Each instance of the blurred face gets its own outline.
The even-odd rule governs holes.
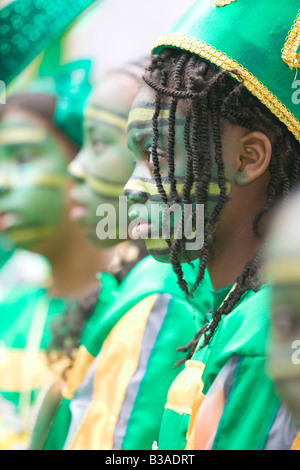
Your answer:
[[[270,352],[268,363],[269,369],[278,392],[292,413],[298,426],[300,426],[300,265],[299,224],[296,218],[289,221],[290,234],[282,229],[280,234],[275,228],[275,236],[269,244],[268,249],[268,255],[267,274],[272,286],[271,317]]]
[[[34,251],[36,246],[53,235],[63,220],[65,208],[65,191],[67,162],[62,149],[58,141],[43,121],[24,111],[11,111],[4,115],[0,123],[0,230],[7,234],[17,246]]]
[[[133,78],[120,74],[114,74],[104,79],[93,93],[85,110],[84,127],[84,143],[83,148],[69,167],[70,173],[77,181],[71,192],[71,196],[76,205],[72,210],[70,216],[82,226],[88,239],[95,245],[101,248],[112,246],[119,242],[118,236],[119,232],[119,196],[123,195],[124,186],[134,168],[131,152],[127,149],[127,138],[126,134],[128,114],[137,86]],[[110,236],[105,239],[99,239],[96,232],[96,227],[103,217],[97,213],[97,208],[107,204],[111,214],[115,213],[116,229]],[[109,232],[111,227],[107,226],[104,232]],[[126,228],[127,226],[127,215],[125,214]]]
[[[163,213],[161,196],[157,188],[154,172],[152,149],[153,134],[152,119],[155,109],[155,92],[146,85],[143,85],[136,98],[129,116],[128,127],[128,147],[133,151],[136,164],[135,169],[125,188],[125,193],[129,198],[131,203],[139,203],[144,205],[147,210],[147,218],[138,226],[138,231],[144,235],[147,248],[152,255],[159,261],[170,262],[169,248],[162,234]],[[165,97],[162,103],[162,107],[158,121],[159,138],[157,148],[162,185],[167,196],[169,207],[171,204],[171,189],[169,176],[168,153],[168,121],[170,105],[170,99]],[[178,193],[181,198],[184,186],[184,180],[187,170],[187,158],[184,139],[184,128],[186,121],[186,116],[184,104],[180,102],[177,109],[175,129],[174,155],[176,184]],[[217,165],[212,161],[210,171],[210,181],[204,208],[206,220],[210,218],[216,205],[220,191],[217,181]],[[171,240],[174,240],[174,234],[178,225],[178,221],[175,217],[169,221]],[[191,260],[198,257],[197,250],[190,249],[187,253]],[[191,202],[194,209],[195,206],[195,185],[191,189]],[[213,139],[210,139],[211,155],[214,151]],[[133,221],[136,217],[136,212],[131,210],[130,215]],[[158,212],[162,215],[159,218],[155,216]],[[157,234],[155,239],[151,234]],[[228,193],[230,188],[229,184]]]

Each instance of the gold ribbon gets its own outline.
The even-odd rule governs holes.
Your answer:
[[[236,0],[214,0],[214,4],[219,7],[226,6],[224,5],[229,5],[229,4],[234,2]]]
[[[300,9],[295,22],[286,39],[284,47],[282,50],[282,58],[285,63],[291,68],[300,68],[300,53],[296,54],[300,44]]]

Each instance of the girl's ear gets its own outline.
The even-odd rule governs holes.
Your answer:
[[[239,144],[239,155],[235,165],[236,169],[234,177],[236,184],[244,186],[253,182],[263,175],[266,171],[269,165],[272,153],[272,145],[268,137],[263,132],[251,132],[241,138]]]

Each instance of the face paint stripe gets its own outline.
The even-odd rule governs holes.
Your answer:
[[[99,128],[99,126],[107,126],[105,127],[115,131],[122,132],[123,134],[124,130],[122,126],[121,128],[119,125],[111,123],[106,120],[102,119],[90,119],[85,121],[87,123],[88,123],[96,128]],[[126,132],[127,130],[127,126],[125,130]]]
[[[100,194],[102,194],[108,196],[118,197],[121,195],[123,195],[124,185],[117,186],[112,184],[108,184],[100,181],[98,179],[94,178],[90,175],[87,175],[86,180],[93,190]]]
[[[155,180],[154,179],[144,178],[140,176],[139,176],[132,175],[130,179],[137,180],[144,182],[149,182],[155,184]],[[179,182],[183,183],[185,178],[184,176],[182,177],[177,176],[176,179],[177,182]],[[168,179],[168,177],[163,177],[161,178],[162,182],[167,183]]]
[[[171,252],[170,251],[166,242],[164,239],[154,239],[148,238],[150,239],[145,239],[147,250],[157,251],[161,254],[168,254]]]
[[[151,196],[159,195],[155,182],[143,181],[138,178],[134,180],[130,179],[126,185],[123,191],[136,191],[140,192],[143,191]],[[209,183],[208,190],[208,194],[211,196],[220,196],[220,189],[217,183]],[[163,186],[167,194],[170,194],[170,183],[163,183]],[[181,196],[184,184],[180,183],[181,184],[177,184],[177,192]],[[230,185],[228,182],[226,185],[226,194],[228,195],[230,191]],[[195,184],[193,184],[191,191],[192,196],[195,192]],[[138,182],[142,183],[141,184],[139,189]]]
[[[153,104],[150,102],[140,102],[137,104],[132,106],[131,109],[131,110],[140,109],[151,109],[154,114]],[[161,109],[164,110],[169,110],[170,108],[170,104],[165,102],[161,102],[160,105]]]
[[[100,111],[103,111],[111,115],[116,116],[122,119],[127,121],[128,117],[128,114],[125,114],[125,115],[115,110],[113,111],[108,108],[106,108],[101,105],[101,107],[96,104],[92,103],[90,103],[88,107],[86,109],[84,113],[85,117],[89,109]]]
[[[42,238],[47,238],[55,233],[55,227],[45,226],[46,227],[24,228],[16,229],[12,229],[7,231],[9,237],[16,243],[33,242],[38,241]]]
[[[144,122],[142,121],[133,121],[129,123],[127,129],[127,133],[132,130],[147,130],[152,131],[152,125],[151,121]],[[160,127],[167,127],[168,125],[168,121],[166,120],[161,120],[160,123]]]
[[[20,128],[14,127],[0,132],[0,145],[16,145],[20,143],[23,144],[34,144],[43,142],[47,135],[43,130],[39,129]]]
[[[150,121],[131,121],[127,128],[127,132],[131,131],[132,130],[145,130],[152,131],[152,122]],[[161,119],[159,122],[159,128],[169,127],[169,121],[165,119]],[[184,127],[184,121],[179,119],[175,122],[178,127],[180,126]]]
[[[34,180],[34,184],[38,186],[49,188],[60,188],[64,186],[66,180],[65,176],[61,175],[49,175],[51,174],[43,176],[37,177]]]
[[[128,122],[130,125],[132,122],[136,122],[147,121],[152,122],[152,120],[154,112],[153,107],[152,109],[142,108],[135,108],[130,111]],[[161,120],[170,118],[169,117],[169,110],[164,109],[162,109],[159,115],[159,119]]]
[[[8,180],[3,181],[1,180],[0,184],[2,188],[12,190],[19,189],[38,188],[53,189],[62,188],[66,182],[65,176],[59,175],[48,175],[43,175],[45,176],[34,177],[30,182],[28,181],[24,184],[23,180],[21,176],[16,180],[13,183]]]
[[[122,131],[126,131],[127,129],[127,119],[121,118],[111,113],[102,110],[98,110],[94,108],[88,108],[85,113],[85,119],[96,119],[99,123],[99,121],[103,121],[104,124],[111,124],[116,127],[122,130]]]

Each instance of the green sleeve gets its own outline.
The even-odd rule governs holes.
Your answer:
[[[279,400],[275,394],[273,388],[273,382],[266,376],[265,369],[265,356],[239,356],[229,389],[223,413],[220,419],[213,445],[213,450],[257,450],[264,449],[265,444],[277,413],[279,406]]]
[[[137,380],[133,377],[133,385],[128,387],[128,393],[135,389],[136,395],[132,409],[128,413],[128,422],[122,443],[121,450],[140,449],[151,449],[153,441],[158,441],[159,430],[168,391],[173,381],[184,366],[174,367],[175,363],[183,358],[186,353],[175,351],[178,347],[187,344],[197,331],[193,308],[185,301],[174,298],[168,299],[168,294],[160,294],[153,308],[153,318],[165,318],[159,328],[153,327],[145,330],[144,334],[147,339],[142,347],[139,367],[136,374],[142,377],[137,387]],[[147,362],[143,363],[143,357],[149,354]]]
[[[68,433],[71,420],[70,401],[63,397],[56,413],[53,421],[48,435],[45,443],[42,450],[62,450]]]

